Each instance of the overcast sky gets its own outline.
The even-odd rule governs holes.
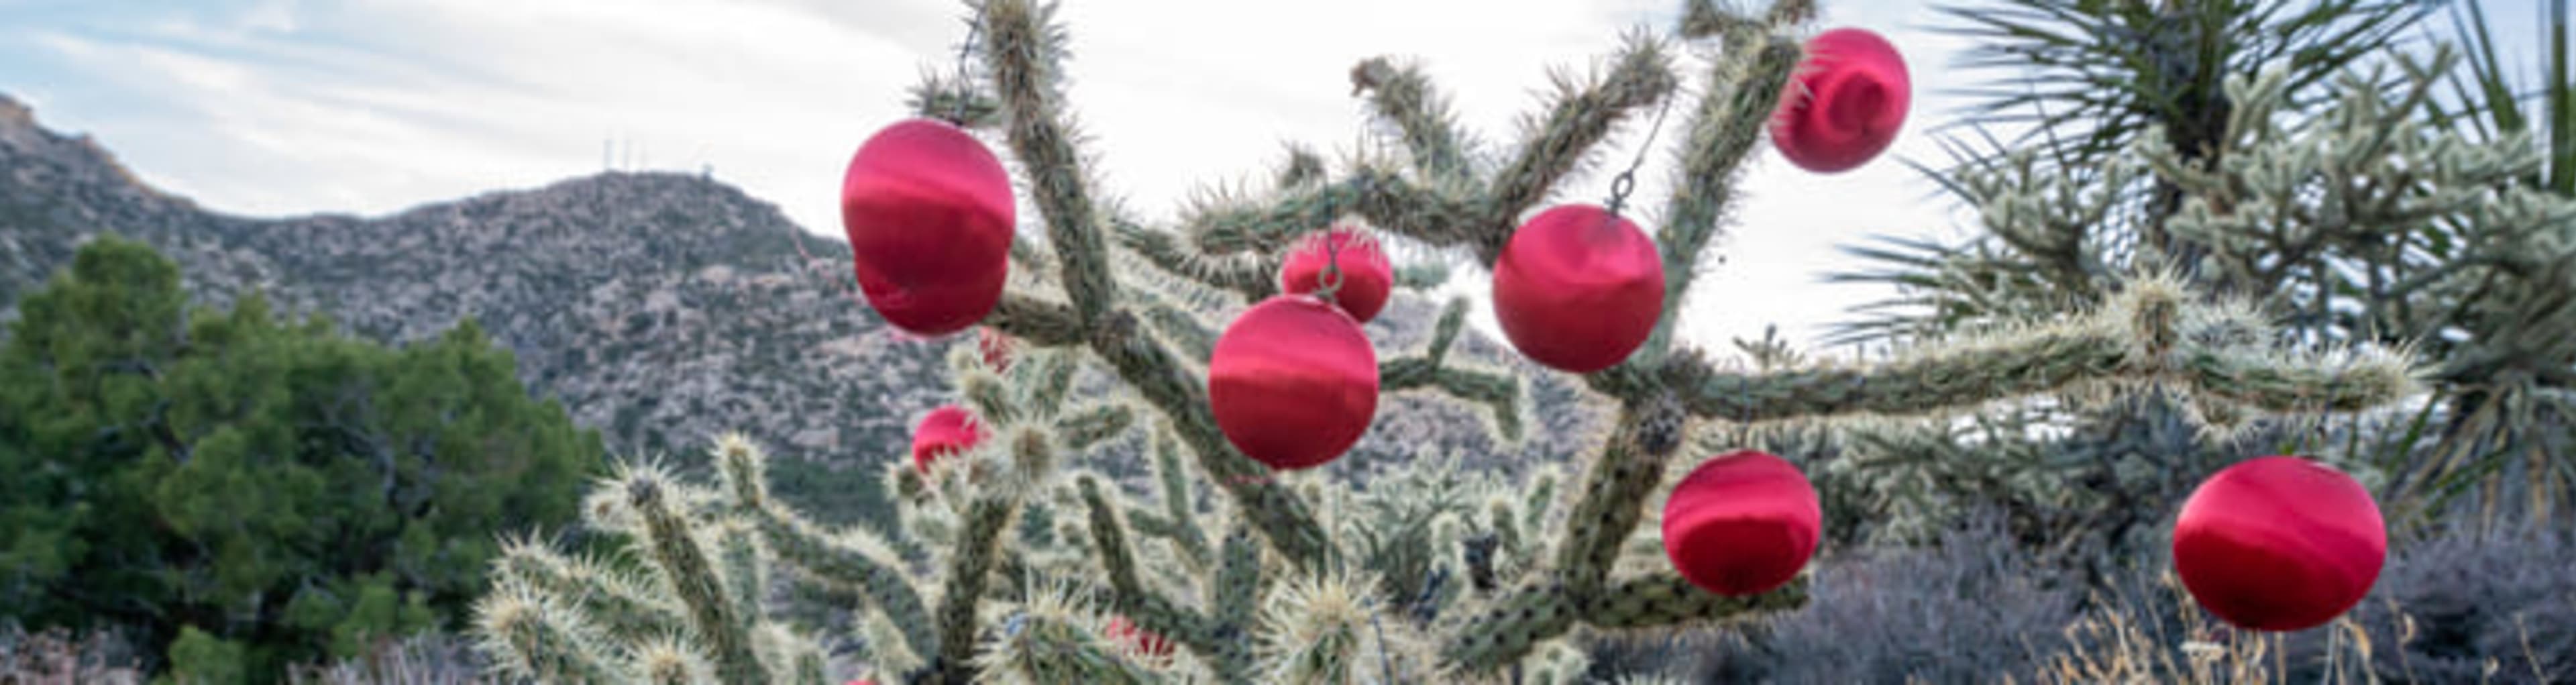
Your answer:
[[[835,195],[848,154],[873,130],[904,117],[905,91],[926,68],[949,68],[965,29],[955,0],[350,0],[346,2],[0,0],[0,91],[32,104],[47,127],[93,134],[145,180],[217,210],[260,217],[331,212],[375,215],[500,188],[530,187],[609,168],[701,171],[774,202],[808,230],[838,235]],[[1468,127],[1491,143],[1510,139],[1515,119],[1535,107],[1549,67],[1582,67],[1615,48],[1626,27],[1671,28],[1677,0],[1299,0],[1291,3],[1184,0],[1069,0],[1062,13],[1072,34],[1071,97],[1110,190],[1162,219],[1199,183],[1254,177],[1278,159],[1282,142],[1301,141],[1327,151],[1351,149],[1365,130],[1363,105],[1349,94],[1348,68],[1379,54],[1419,59],[1454,99]],[[1793,340],[1810,341],[1848,306],[1884,293],[1817,282],[1829,268],[1852,265],[1833,249],[1872,234],[1955,235],[1945,201],[1894,157],[1939,158],[1926,124],[1950,119],[1964,75],[1949,67],[1958,43],[1927,31],[1941,21],[1919,0],[1826,1],[1823,26],[1864,26],[1889,36],[1912,64],[1917,106],[1892,154],[1852,173],[1805,174],[1766,149],[1756,159],[1730,235],[1683,322],[1686,335],[1714,347],[1777,322]],[[1671,159],[1656,153],[1640,177],[1640,197],[1662,198]],[[1597,202],[1608,193],[1609,171],[1565,186],[1563,200]],[[1630,159],[1643,127],[1625,132],[1602,161],[1613,170]],[[1459,287],[1481,290],[1481,273]]]

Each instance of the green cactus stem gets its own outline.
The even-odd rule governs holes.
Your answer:
[[[663,578],[686,609],[692,629],[714,658],[716,679],[728,685],[751,685],[768,681],[769,677],[752,648],[749,632],[754,618],[739,613],[686,522],[666,503],[666,494],[673,486],[664,478],[648,472],[625,479],[629,504],[642,520],[648,552],[665,572]]]

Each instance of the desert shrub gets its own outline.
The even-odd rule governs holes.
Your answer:
[[[499,530],[558,525],[573,517],[581,480],[602,458],[597,436],[574,428],[559,405],[534,399],[515,377],[511,353],[492,346],[471,322],[399,351],[341,336],[325,321],[283,322],[255,295],[228,311],[190,310],[177,267],[139,243],[103,237],[84,248],[46,289],[29,295],[0,352],[0,473],[0,587],[0,618],[46,627],[133,627],[138,646],[200,683],[272,678],[284,664],[354,654],[375,641],[447,622],[461,614],[479,586]]]
[[[1810,605],[1742,630],[1698,630],[1607,639],[1594,646],[1594,679],[1649,673],[1693,682],[1776,683],[1987,682],[2030,673],[2064,644],[2064,628],[2075,614],[2080,593],[2071,575],[2034,564],[2014,543],[1994,515],[1978,515],[1971,524],[1941,533],[1925,546],[1863,548],[1821,559],[1811,582]]]

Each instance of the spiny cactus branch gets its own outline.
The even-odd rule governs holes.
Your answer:
[[[1430,178],[1462,183],[1474,182],[1466,145],[1446,97],[1438,91],[1418,64],[1396,64],[1384,57],[1366,59],[1353,68],[1350,75],[1355,94],[1365,93],[1377,116],[1397,129],[1417,171]]]
[[[1320,529],[1301,501],[1270,484],[1266,469],[1237,452],[1216,428],[1206,403],[1203,384],[1158,343],[1138,331],[1134,315],[1116,307],[1108,254],[1081,159],[1073,144],[1055,90],[1057,32],[1032,0],[984,0],[977,13],[990,44],[985,51],[1009,125],[1011,147],[1025,166],[1059,260],[1064,286],[1073,303],[1075,331],[1126,381],[1174,421],[1176,428],[1200,456],[1201,466],[1224,485],[1277,548],[1301,566],[1320,561],[1325,542]],[[1072,338],[1037,321],[1019,320],[1003,330],[1041,343]]]
[[[1760,30],[1753,21],[1719,7],[1715,0],[1686,0],[1679,27],[1679,34],[1686,40],[1741,36]]]
[[[991,314],[983,320],[984,324],[1009,335],[1039,346],[1063,346],[1082,342],[1085,327],[1077,313],[1069,306],[1018,293],[1006,293]]]
[[[1702,382],[1685,389],[1687,405],[1694,416],[1749,422],[1856,414],[1913,415],[2067,388],[2083,381],[2118,377],[2128,361],[2128,342],[2103,329],[2072,327],[2037,331],[1993,344],[1953,348],[1868,367],[1792,369],[1748,373],[1711,371]]]
[[[1119,245],[1140,256],[1160,270],[1213,288],[1238,294],[1247,302],[1258,302],[1278,293],[1277,275],[1283,260],[1268,254],[1203,255],[1191,253],[1173,234],[1125,222],[1112,222]]]
[[[1173,641],[1210,661],[1222,673],[1241,673],[1243,655],[1224,638],[1241,633],[1239,629],[1229,629],[1206,616],[1174,602],[1148,586],[1141,579],[1115,508],[1104,499],[1096,479],[1086,476],[1076,482],[1089,513],[1088,521],[1094,550],[1108,576],[1114,607],[1131,621],[1145,629]]]
[[[1238,527],[1228,533],[1219,551],[1219,566],[1209,589],[1211,617],[1220,626],[1251,625],[1260,599],[1263,570],[1258,543],[1249,530]]]
[[[1212,359],[1217,333],[1208,329],[1198,318],[1174,306],[1158,302],[1143,306],[1142,314],[1160,338],[1178,347],[1192,359],[1202,362]]]
[[[2413,392],[2417,382],[2412,371],[2403,366],[2376,359],[2311,359],[2244,350],[2224,351],[2194,347],[2187,350],[2182,363],[2196,393],[2271,412],[2353,412],[2373,408]]]
[[[716,679],[728,685],[757,685],[770,679],[751,645],[750,617],[739,615],[736,605],[729,601],[716,573],[684,520],[672,509],[664,494],[671,486],[657,476],[645,475],[628,479],[628,503],[642,521],[648,551],[658,566],[668,571],[662,577],[687,610],[693,632],[715,659]]]
[[[978,17],[989,43],[983,51],[1006,117],[1009,145],[1028,172],[1031,194],[1043,217],[1060,266],[1063,285],[1079,321],[1096,324],[1112,308],[1116,294],[1098,211],[1068,117],[1058,100],[1058,29],[1050,24],[1052,8],[1042,9],[1034,0],[982,0]]]
[[[681,621],[682,609],[647,592],[638,580],[590,561],[569,559],[533,542],[516,541],[504,544],[502,555],[495,562],[495,574],[504,581],[536,591],[583,613],[606,638],[623,641],[646,639]]]
[[[773,553],[817,582],[861,593],[882,613],[903,630],[903,637],[914,654],[937,654],[938,644],[925,603],[901,570],[900,562],[882,544],[870,545],[881,551],[873,554],[828,535],[784,508],[772,506],[756,510],[752,520]],[[872,536],[863,530],[852,530],[849,536]]]
[[[1515,230],[1520,214],[1544,199],[1611,131],[1613,126],[1636,110],[1669,98],[1678,84],[1665,43],[1650,34],[1638,33],[1627,36],[1627,45],[1613,57],[1610,73],[1596,82],[1580,86],[1559,80],[1560,93],[1542,116],[1534,117],[1527,138],[1511,161],[1502,167],[1488,189],[1478,223],[1485,228],[1477,245],[1481,254],[1497,255]]]
[[[2184,322],[2226,320],[2222,306],[2185,302],[2170,279],[2152,278],[2135,282],[2099,311],[2068,319],[1933,344],[1869,366],[1792,368],[1746,373],[1695,369],[1696,380],[1683,388],[1692,415],[1744,422],[1866,414],[1905,416],[1978,405],[2002,399],[2064,391],[2098,383],[2161,384],[2197,397],[2221,400],[2276,412],[2355,411],[2391,402],[2412,392],[2419,372],[2403,355],[2362,348],[2324,357],[2296,356],[2253,346],[2196,340]]]
[[[604,648],[604,640],[567,607],[559,606],[554,594],[505,580],[478,604],[477,628],[486,652],[496,656],[501,672],[539,682],[621,682],[633,679],[617,662],[603,657],[611,652]]]
[[[1181,444],[1166,427],[1155,432],[1151,449],[1162,516],[1171,521],[1170,536],[1184,553],[1204,560],[1210,553],[1206,535],[1200,525],[1188,477],[1180,458]]]
[[[1158,674],[1095,633],[1097,629],[1047,613],[1030,613],[1017,618],[1018,624],[990,642],[978,658],[978,668],[987,682],[1056,683],[1095,683],[1105,685],[1140,685],[1165,682]]]
[[[1734,618],[1757,616],[1800,608],[1808,602],[1807,579],[1802,577],[1776,590],[1746,597],[1731,597],[1711,593],[1669,572],[1615,582],[1587,599],[1580,609],[1583,621],[1592,627],[1608,629],[1654,628],[1688,624],[1697,625]]]
[[[995,562],[1001,533],[1016,519],[1021,501],[1008,494],[984,494],[970,505],[966,518],[967,528],[950,555],[950,566],[944,576],[943,592],[935,617],[939,648],[929,680],[963,685],[973,680],[972,668],[977,630],[981,624],[978,611]]]
[[[1521,393],[1520,378],[1508,374],[1467,369],[1441,367],[1439,360],[1425,357],[1405,357],[1381,362],[1379,374],[1382,393],[1426,388],[1438,391],[1462,401],[1485,405],[1505,440],[1518,440],[1522,433],[1518,404]]]
[[[1055,424],[1056,434],[1064,449],[1078,452],[1087,450],[1100,442],[1121,435],[1133,424],[1134,413],[1126,404],[1103,404],[1074,409],[1059,417]]]
[[[1750,52],[1739,59],[1716,60],[1708,79],[1707,91],[1685,124],[1688,135],[1671,196],[1662,215],[1657,246],[1661,253],[1665,283],[1664,311],[1641,350],[1630,358],[1629,364],[1654,364],[1668,347],[1707,246],[1721,233],[1725,212],[1735,197],[1742,164],[1763,138],[1765,126],[1783,88],[1804,55],[1796,43],[1774,35],[1751,45],[1727,47]]]
[[[1498,599],[1481,612],[1462,618],[1441,648],[1440,656],[1443,663],[1468,673],[1493,673],[1509,668],[1541,642],[1563,634],[1574,627],[1581,607],[1565,586],[1555,581],[1542,579]]]
[[[1580,597],[1589,595],[1603,582],[1617,558],[1619,547],[1642,518],[1642,503],[1650,499],[1651,490],[1659,484],[1667,460],[1680,444],[1686,421],[1678,402],[1667,396],[1641,402],[1624,402],[1613,425],[1617,427],[1589,468],[1568,516],[1554,564],[1565,587]]]
[[[1447,303],[1423,355],[1386,360],[1379,364],[1380,386],[1383,393],[1425,388],[1437,390],[1463,401],[1487,406],[1504,440],[1518,440],[1522,431],[1519,402],[1523,389],[1519,378],[1506,372],[1458,368],[1445,365],[1446,356],[1463,327],[1466,310],[1466,298],[1458,297]]]
[[[1328,184],[1284,191],[1269,202],[1240,201],[1199,208],[1184,218],[1184,229],[1201,252],[1215,256],[1247,251],[1274,252],[1290,244],[1293,239],[1353,212],[1365,216],[1376,229],[1405,236],[1434,247],[1480,246],[1486,243],[1484,225],[1477,223],[1476,191],[1445,184],[1423,184],[1405,177],[1400,171],[1362,164],[1350,170],[1345,177]]]
[[[1204,384],[1166,349],[1138,331],[1136,321],[1123,313],[1092,331],[1091,345],[1127,383],[1165,414],[1174,430],[1192,449],[1204,475],[1214,481],[1234,499],[1243,512],[1281,554],[1300,567],[1313,567],[1324,559],[1328,543],[1321,528],[1304,501],[1278,484],[1267,467],[1238,452],[1217,427],[1205,394]]]

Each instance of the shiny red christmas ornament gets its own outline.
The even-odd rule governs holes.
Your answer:
[[[1698,467],[1674,488],[1665,506],[1662,522],[1663,544],[1676,571],[1693,584],[1714,593],[1732,596],[1752,595],[1776,589],[1793,579],[1813,556],[1820,540],[1821,512],[1817,494],[1805,476],[1795,466],[1777,456],[1750,450],[1722,455]]]
[[[1501,254],[1493,270],[1493,299],[1499,326],[1520,353],[1538,363],[1566,372],[1591,373],[1624,361],[1647,339],[1661,314],[1664,301],[1664,272],[1656,247],[1635,223],[1595,205],[1562,205],[1538,214],[1518,229]]]
[[[970,410],[958,405],[946,405],[933,410],[918,423],[913,434],[912,456],[917,470],[927,473],[932,462],[943,457],[971,449],[982,440],[982,428]]]
[[[2374,585],[2385,561],[2387,542],[2385,523],[2368,490],[2350,476],[2321,464],[2291,456],[2266,456],[2230,466],[2205,480],[2183,505],[2174,531],[2173,554],[2176,571],[2195,600],[2223,620],[2249,630],[2294,631],[2322,625],[2356,605]]]
[[[1900,131],[1910,106],[1910,78],[1902,56],[1887,40],[1865,29],[1842,28],[1820,34],[1806,43],[1807,58],[1786,88],[1770,123],[1771,138],[1784,157],[1803,169],[1820,173],[1834,173],[1858,167],[1886,150]]]
[[[890,324],[916,335],[935,336],[957,331],[987,316],[1002,294],[1016,215],[1010,179],[997,158],[971,135],[953,125],[930,119],[911,119],[884,128],[859,147],[846,170],[841,196],[842,220],[853,252],[856,277],[869,304]]]
[[[1123,616],[1112,615],[1106,627],[1107,636],[1114,641],[1125,644],[1136,653],[1157,657],[1168,657],[1174,652],[1174,646],[1169,639],[1135,625]]]
[[[1310,237],[1300,243],[1286,258],[1279,276],[1281,291],[1298,294],[1313,293],[1322,286],[1324,272],[1328,265],[1338,265],[1342,280],[1332,300],[1358,322],[1365,324],[1381,311],[1390,296],[1393,280],[1391,263],[1375,238],[1354,228],[1336,228],[1326,233]]]
[[[1217,425],[1237,450],[1276,469],[1304,469],[1328,462],[1344,453],[1364,434],[1373,418],[1380,390],[1375,352],[1357,323],[1346,313],[1310,295],[1277,295],[1247,310],[1218,338],[1207,372],[1208,397]]]
[[[983,327],[978,329],[978,351],[985,365],[997,372],[1007,372],[1011,365],[1014,344],[1009,336],[989,327]]]

